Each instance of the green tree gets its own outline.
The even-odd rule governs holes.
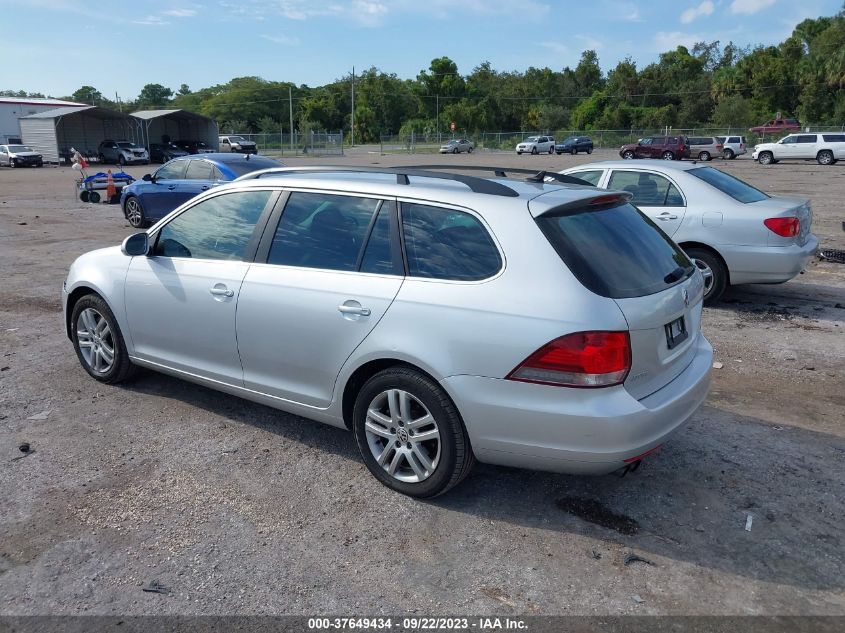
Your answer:
[[[165,107],[173,96],[173,91],[159,84],[146,84],[142,89],[136,101],[139,107],[148,109],[158,107]]]

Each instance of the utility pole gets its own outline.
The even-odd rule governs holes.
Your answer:
[[[439,92],[436,96],[436,124],[437,142],[439,143],[440,142],[439,119]]]
[[[293,120],[292,97],[292,88],[293,87],[289,86],[289,106],[290,128],[290,146],[291,150],[294,150],[294,137]]]
[[[354,100],[355,98],[355,94],[354,90],[355,84],[355,70],[353,65],[352,69],[351,90],[351,147],[354,147],[354,140],[355,118],[354,120],[355,104]]]

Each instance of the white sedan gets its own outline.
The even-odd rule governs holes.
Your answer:
[[[602,188],[627,191],[633,194],[632,202],[692,257],[705,278],[705,304],[716,302],[728,285],[751,283],[784,283],[799,274],[818,250],[818,239],[811,231],[812,215],[810,202],[805,199],[771,196],[718,169],[694,163],[648,160],[635,162],[621,160],[584,164],[561,172]]]

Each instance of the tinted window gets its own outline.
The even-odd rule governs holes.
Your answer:
[[[289,198],[276,231],[267,261],[273,264],[325,269],[353,271],[357,269],[359,252],[366,238],[372,216],[380,202],[374,199],[332,195],[320,193],[302,193],[294,192]]]
[[[270,191],[251,191],[226,194],[205,200],[188,209],[169,222],[160,230],[154,251],[155,255],[169,257],[242,260],[255,226],[271,195]]]
[[[280,162],[270,158],[254,155],[250,156],[248,159],[243,155],[235,155],[235,156],[223,159],[224,164],[238,177],[257,170],[284,166]]]
[[[659,292],[691,275],[694,269],[686,255],[647,218],[630,204],[593,211],[569,211],[556,215],[545,215],[537,218],[538,225],[575,276],[591,291],[606,297],[619,298],[643,296]],[[677,274],[679,268],[683,269],[684,275]]]
[[[744,203],[750,203],[768,199],[768,195],[739,179],[720,170],[709,167],[703,167],[690,170],[687,173],[700,179],[708,183],[738,201]]]
[[[402,219],[409,274],[416,277],[456,280],[480,280],[494,275],[501,267],[502,262],[496,247],[487,231],[477,219],[470,214],[454,210],[415,204],[402,204]]]
[[[388,274],[394,273],[393,258],[390,235],[390,211],[388,205],[382,205],[366,244],[359,270],[362,272]]]
[[[683,206],[683,199],[676,187],[665,177],[652,173],[628,171],[613,171],[607,188],[626,191],[633,193],[632,204],[639,206]]]
[[[594,186],[598,186],[598,183],[602,175],[603,171],[601,170],[592,170],[590,171],[584,171],[568,174],[570,175],[590,183]]]
[[[841,134],[824,134],[823,137],[824,141],[829,142],[845,142],[845,135]]]
[[[177,179],[182,179],[184,176],[185,168],[188,161],[181,160],[179,161],[173,161],[161,167],[155,173],[156,180],[168,179],[166,180]]]
[[[815,143],[816,141],[816,135],[801,135],[797,137],[797,142],[800,143]]]
[[[797,142],[797,140],[795,136],[787,136],[789,137],[785,137],[782,141],[782,144],[793,144]]]
[[[210,180],[214,179],[213,177],[214,167],[209,163],[202,160],[191,160],[187,169],[185,178],[190,179]]]

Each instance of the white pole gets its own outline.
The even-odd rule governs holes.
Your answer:
[[[352,68],[351,91],[351,147],[354,147],[354,132],[355,122],[354,117],[355,105],[354,101],[355,95],[354,91],[355,73],[354,65]]]
[[[294,136],[293,121],[292,98],[292,88],[293,87],[289,86],[289,106],[290,128],[290,145],[292,152],[294,149]]]

